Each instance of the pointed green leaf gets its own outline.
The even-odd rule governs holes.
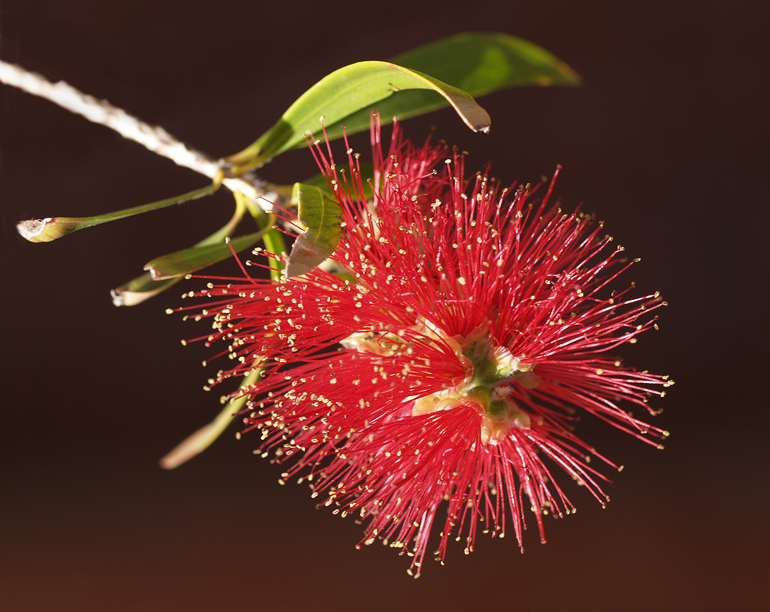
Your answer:
[[[342,135],[341,122],[349,135],[369,129],[371,108],[379,110],[382,124],[390,123],[394,116],[404,119],[426,113],[450,105],[449,98],[437,94],[435,89],[402,87],[385,92],[370,87],[365,77],[347,79],[349,69],[383,62],[363,62],[342,69],[326,77],[298,99],[275,126],[247,149],[229,159],[233,163],[253,167],[293,147],[303,145],[305,130],[318,131],[318,119],[323,114],[330,141]],[[429,75],[444,86],[455,88],[471,96],[480,96],[505,88],[524,85],[578,85],[581,79],[569,66],[544,49],[528,41],[505,34],[480,32],[461,34],[435,42],[393,58],[390,63],[419,75]]]
[[[240,252],[258,242],[265,232],[261,231],[238,237],[219,244],[192,247],[159,257],[147,263],[143,268],[151,274],[153,280],[164,280],[188,274],[229,258],[233,251]]]
[[[340,120],[361,109],[369,109],[378,102],[398,92],[406,90],[430,90],[433,95],[440,94],[447,103],[452,105],[467,125],[475,131],[488,131],[490,123],[489,115],[465,92],[430,76],[389,62],[367,61],[350,65],[333,72],[308,90],[287,110],[277,124],[247,149],[229,158],[229,162],[241,165],[236,171],[242,171],[260,165],[271,158],[304,142],[307,131],[321,131],[319,121],[323,115],[326,125],[336,125]]]
[[[241,395],[230,399],[215,419],[189,436],[163,457],[160,461],[160,465],[165,469],[173,469],[193,458],[211,445],[223,432],[241,411],[250,397],[249,390],[258,380],[261,372],[261,368],[255,368],[242,381],[239,391]]]
[[[151,272],[147,272],[110,291],[115,306],[133,306],[141,303],[176,284],[183,277],[154,281]],[[195,245],[197,247],[216,244],[221,242],[230,235],[241,220],[247,207],[243,201],[236,197],[236,206],[232,218],[221,228]]]
[[[580,85],[580,76],[565,63],[541,47],[523,39],[500,33],[464,33],[435,42],[395,57],[391,61],[404,67],[423,72],[465,91],[476,98],[502,89],[518,86]],[[434,111],[447,106],[447,101],[429,91],[412,90],[400,92],[375,104],[383,124],[390,123],[394,116],[404,119]],[[346,132],[350,134],[368,130],[370,125],[370,110],[365,108],[343,119]],[[328,123],[327,134],[330,140],[343,136],[341,125]]]
[[[299,220],[305,225],[306,229],[295,241],[285,269],[285,277],[290,278],[304,274],[315,268],[334,252],[342,235],[341,220],[343,214],[341,206],[335,201],[324,195],[319,187],[295,183],[291,201],[297,203]]]

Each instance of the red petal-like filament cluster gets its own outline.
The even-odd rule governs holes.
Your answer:
[[[650,312],[664,304],[658,294],[632,298],[628,289],[612,291],[611,286],[631,264],[591,218],[551,207],[548,196],[534,203],[530,187],[504,189],[483,172],[466,179],[463,156],[427,142],[417,147],[403,139],[397,125],[387,154],[381,147],[379,125],[372,123],[375,201],[366,201],[357,158],[349,152],[349,170],[341,171],[318,142],[312,151],[344,211],[344,236],[332,259],[356,280],[352,283],[320,269],[290,280],[224,279],[197,294],[210,300],[197,318],[214,318],[214,332],[205,339],[211,346],[225,340],[233,366],[217,375],[216,382],[262,367],[261,381],[245,391],[250,397],[246,428],[262,430],[264,453],[273,448],[278,461],[291,461],[284,478],[296,476],[310,480],[315,495],[344,515],[353,514],[367,522],[366,543],[381,538],[413,556],[412,570],[419,572],[434,522],[442,522],[437,557],[444,558],[449,537],[465,532],[467,550],[472,550],[478,528],[502,536],[509,520],[521,545],[525,510],[533,509],[542,538],[542,514],[564,515],[574,509],[549,470],[557,466],[586,487],[603,504],[606,498],[598,482],[606,479],[586,464],[588,455],[604,459],[571,432],[575,414],[587,411],[656,446],[666,433],[632,417],[620,404],[647,406],[648,397],[672,383],[667,378],[626,368],[608,354],[654,324]],[[491,390],[505,397],[527,416],[494,444],[482,439],[483,410],[462,398],[447,408],[424,414],[412,411],[418,399],[464,387],[469,377],[468,365],[452,338],[466,338],[480,330],[488,345],[513,356],[528,375],[502,382]],[[448,506],[447,518],[435,518],[445,500]]]

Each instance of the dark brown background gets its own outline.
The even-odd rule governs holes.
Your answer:
[[[494,119],[490,136],[471,134],[449,110],[406,123],[406,132],[421,141],[432,124],[447,141],[472,151],[471,168],[492,159],[495,175],[531,181],[565,166],[557,191],[568,205],[595,211],[630,254],[644,259],[631,275],[645,291],[660,290],[672,306],[661,313],[661,329],[624,351],[629,363],[672,375],[677,381],[655,423],[673,432],[663,453],[602,426],[584,421],[581,433],[627,469],[616,477],[609,509],[601,510],[582,490],[567,486],[580,511],[565,521],[547,520],[547,546],[528,532],[523,556],[513,540],[479,539],[476,554],[464,556],[460,542],[451,548],[446,567],[429,563],[418,582],[406,577],[408,560],[379,545],[355,551],[361,527],[316,509],[305,486],[276,484],[280,469],[251,455],[257,438],[227,435],[205,454],[174,472],[160,470],[157,459],[220,409],[214,395],[203,393],[205,348],[178,344],[206,330],[163,313],[179,303],[179,289],[134,309],[114,309],[107,290],[135,276],[148,259],[198,240],[230,215],[227,195],[82,232],[50,245],[30,245],[16,235],[15,223],[22,218],[97,214],[174,195],[204,185],[204,179],[36,98],[2,87],[0,294],[0,610],[380,610],[411,609],[756,611],[767,609],[769,571],[767,343],[768,265],[768,3],[764,1],[533,1],[344,3],[175,1],[0,0],[0,56],[121,106],[215,156],[232,153],[254,140],[305,89],[338,66],[364,59],[383,59],[420,44],[467,29],[502,30],[537,42],[571,64],[586,80],[581,89],[514,89],[481,99]],[[314,172],[309,153],[295,151],[264,169],[264,177],[288,183]],[[367,152],[365,137],[355,147]]]

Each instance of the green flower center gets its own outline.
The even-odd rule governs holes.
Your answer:
[[[493,346],[485,332],[479,329],[466,338],[458,337],[446,338],[466,367],[467,376],[462,386],[450,389],[415,400],[413,415],[425,414],[470,404],[482,415],[481,430],[481,443],[497,445],[503,441],[514,427],[526,429],[530,427],[530,417],[510,398],[514,383],[531,390],[542,381],[534,372],[534,366],[524,364],[505,348]]]

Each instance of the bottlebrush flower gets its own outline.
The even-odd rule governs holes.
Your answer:
[[[281,478],[299,477],[338,514],[355,515],[367,523],[365,545],[379,538],[413,556],[410,572],[419,574],[434,522],[441,522],[437,557],[443,562],[450,536],[465,534],[466,552],[473,550],[477,529],[503,537],[509,522],[521,547],[526,509],[532,509],[544,542],[542,515],[562,516],[575,510],[550,471],[558,466],[604,504],[607,499],[599,482],[607,480],[588,464],[592,456],[616,467],[571,432],[579,413],[590,413],[654,445],[667,433],[632,417],[619,403],[647,408],[647,399],[672,383],[666,377],[628,369],[609,353],[655,324],[649,313],[664,304],[658,294],[632,298],[630,289],[612,290],[611,285],[631,264],[591,218],[579,212],[565,213],[549,204],[553,183],[540,203],[532,203],[529,185],[506,190],[484,173],[465,179],[463,156],[427,142],[417,147],[403,139],[396,125],[387,155],[383,155],[379,125],[373,123],[374,201],[366,201],[357,158],[348,151],[350,173],[335,168],[330,149],[315,143],[314,154],[344,212],[343,238],[331,259],[355,280],[345,280],[320,268],[292,280],[227,279],[198,293],[211,301],[197,318],[213,317],[214,332],[205,339],[208,346],[224,339],[235,367],[218,373],[214,383],[261,368],[261,380],[245,390],[250,399],[244,423],[262,431],[262,454],[291,465]]]

